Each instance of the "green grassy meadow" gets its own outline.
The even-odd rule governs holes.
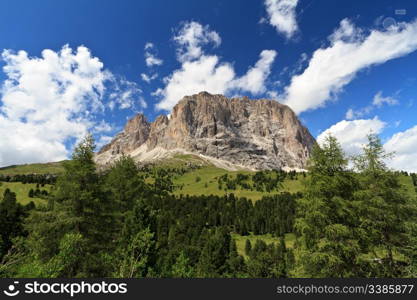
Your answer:
[[[280,192],[288,192],[293,193],[302,191],[305,179],[303,175],[298,173],[296,181],[288,178],[284,180],[282,187],[279,191],[261,192],[254,190],[243,189],[239,186],[234,190],[219,189],[218,180],[223,174],[228,174],[229,178],[234,178],[239,174],[252,175],[256,172],[243,170],[235,171],[230,171],[216,167],[208,163],[195,155],[178,154],[173,157],[157,163],[157,168],[187,168],[191,165],[198,166],[197,168],[188,170],[185,174],[172,175],[173,182],[176,187],[172,193],[176,195],[216,195],[221,196],[232,193],[237,197],[244,197],[255,201],[260,199],[265,195],[271,195]],[[63,167],[62,162],[52,162],[54,163],[36,164],[29,164],[5,167],[0,169],[0,175],[37,174],[59,174],[63,172]],[[9,183],[4,182],[2,187],[0,187],[0,193],[6,187],[8,187],[17,194],[18,200],[22,203],[27,203],[31,200],[27,195],[30,188],[35,188],[34,184]],[[414,196],[415,192],[411,177],[400,175],[400,181],[405,187],[407,193]],[[251,178],[246,182],[252,185]]]
[[[32,201],[37,205],[41,204],[45,204],[47,202],[43,199],[39,198],[31,198],[28,196],[29,190],[32,188],[34,191],[36,188],[36,184],[24,184],[20,182],[1,182],[0,185],[0,195],[3,195],[5,189],[9,188],[12,192],[16,193],[16,197],[17,201],[23,205],[25,205],[31,202]],[[44,187],[40,187],[41,190],[46,190],[50,193],[52,186],[50,185],[45,185]]]
[[[14,165],[0,168],[0,174],[3,175],[11,175],[9,176],[15,175],[38,174],[55,174],[57,175],[63,172],[63,167],[62,162],[53,162],[49,163],[38,163],[34,164]]]
[[[250,171],[229,171],[213,166],[209,166],[194,170],[180,176],[174,176],[173,181],[175,185],[183,187],[181,188],[177,188],[173,193],[177,195],[181,194],[196,195],[216,195],[221,196],[227,193],[232,193],[238,197],[245,197],[254,201],[261,199],[265,195],[270,195],[278,192],[276,190],[269,193],[265,192],[261,192],[254,190],[249,190],[238,187],[234,190],[229,190],[225,191],[224,189],[220,190],[218,186],[218,178],[227,173],[229,177],[235,178],[238,173],[248,175],[252,175],[256,172]],[[283,188],[279,191],[297,192],[302,190],[304,177],[299,174],[297,180],[286,179],[283,184]],[[247,183],[251,184],[251,180]]]

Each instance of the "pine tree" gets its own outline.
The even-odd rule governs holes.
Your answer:
[[[90,134],[80,142],[75,149],[71,160],[64,163],[64,172],[58,180],[56,185],[57,195],[50,201],[48,206],[32,213],[26,222],[29,233],[28,248],[32,249],[31,255],[33,260],[43,264],[47,264],[62,251],[60,244],[66,234],[75,234],[83,239],[82,255],[83,259],[72,271],[80,276],[105,276],[107,267],[102,260],[106,253],[114,249],[113,237],[114,216],[112,210],[114,206],[102,191],[100,179],[96,171],[96,167],[93,158],[94,140]]]
[[[155,222],[148,207],[143,199],[138,199],[134,201],[133,208],[125,213],[122,228],[115,242],[117,246],[115,250],[110,263],[115,271],[113,271],[115,277],[143,277],[147,276],[148,272],[154,263],[155,257],[155,234],[154,232]]]
[[[124,212],[132,209],[136,199],[140,198],[145,192],[146,186],[142,178],[139,177],[137,166],[130,156],[123,156],[114,163],[106,176],[105,185],[106,190],[109,192],[115,205],[116,205],[115,210],[122,212]]]
[[[7,252],[12,246],[12,239],[16,237],[20,236],[24,234],[23,221],[25,214],[23,207],[16,201],[16,194],[10,191],[10,189],[6,188],[3,194],[3,199],[0,203],[0,242],[0,260]]]
[[[356,230],[356,219],[352,209],[353,194],[357,185],[354,175],[346,169],[348,162],[337,140],[328,135],[322,147],[315,146],[313,150],[309,165],[309,171],[310,175],[306,183],[305,196],[298,201],[298,217],[295,223],[296,232],[301,236],[298,252],[299,252],[298,266],[301,270],[302,276],[321,277],[344,277],[361,276],[357,262],[357,258],[361,251]]]
[[[399,180],[399,176],[387,168],[385,161],[390,158],[394,154],[386,153],[378,136],[372,133],[368,137],[368,143],[363,149],[363,153],[354,158],[355,166],[360,175],[360,190],[355,193],[355,207],[360,219],[359,226],[363,233],[362,237],[363,243],[367,252],[371,253],[374,258],[372,261],[372,268],[370,276],[395,277],[404,276],[405,269],[403,265],[408,262],[395,258],[400,256],[407,257],[406,248],[409,244],[409,240],[406,220],[415,222],[416,218],[416,212],[415,205],[409,197]]]
[[[172,267],[172,277],[177,278],[189,278],[193,277],[193,270],[191,266],[190,267],[190,262],[188,258],[185,254],[184,251],[181,251],[175,262],[175,263]]]
[[[210,235],[202,250],[201,255],[199,260],[197,272],[199,277],[218,277],[222,275],[227,270],[227,266],[226,261],[229,256],[230,247],[230,243],[231,239],[230,234],[225,227],[221,227],[216,229],[215,233]]]
[[[249,256],[251,255],[252,247],[251,243],[249,239],[246,239],[245,246],[245,253],[248,257]]]
[[[64,164],[65,171],[58,180],[57,185],[57,202],[59,202],[67,213],[68,217],[74,222],[74,231],[80,234],[89,241],[90,252],[94,253],[100,250],[105,250],[107,246],[112,245],[107,241],[114,238],[108,234],[113,232],[112,228],[115,224],[113,211],[114,205],[109,197],[106,196],[102,189],[100,180],[93,157],[95,145],[92,135],[87,135],[76,147],[72,156],[72,160]],[[106,228],[105,232],[102,228]]]
[[[284,237],[280,237],[279,240],[277,247],[275,247],[274,252],[274,267],[273,274],[275,275],[274,277],[284,278],[287,277],[288,273],[287,268],[287,249],[285,243]]]
[[[245,269],[245,265],[244,258],[240,255],[238,253],[236,243],[232,238],[230,242],[229,256],[227,260],[227,268],[228,266],[225,276],[235,278],[244,276],[246,270]]]

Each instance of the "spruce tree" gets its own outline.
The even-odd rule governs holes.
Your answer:
[[[143,180],[138,173],[138,168],[133,160],[130,156],[122,156],[112,165],[106,177],[105,183],[105,187],[116,206],[114,209],[123,213],[133,208],[136,199],[140,198],[145,192],[145,188],[146,186]]]
[[[16,194],[12,192],[7,188],[6,188],[3,194],[3,199],[0,203],[0,262],[2,258],[12,246],[12,239],[16,237],[20,236],[24,234],[23,223],[23,219],[25,216],[24,208],[17,202],[16,198]]]
[[[172,267],[172,277],[177,278],[189,278],[193,277],[193,269],[190,264],[190,262],[184,251],[181,251],[175,262],[175,263]]]
[[[220,227],[215,230],[215,232],[210,234],[207,241],[204,246],[202,250],[201,255],[199,260],[197,272],[199,277],[220,277],[224,273],[228,271],[226,262],[229,256],[231,238],[229,233],[226,228]]]
[[[246,239],[245,246],[245,253],[248,257],[249,256],[251,255],[252,247],[251,243],[249,239]]]
[[[315,277],[349,277],[363,275],[358,272],[360,267],[357,263],[357,258],[361,251],[356,230],[356,218],[351,208],[354,193],[357,183],[353,174],[347,169],[348,163],[340,145],[334,137],[327,136],[322,146],[315,145],[309,164],[309,177],[306,182],[304,197],[298,201],[297,217],[295,224],[297,234],[301,237],[298,249],[298,269],[302,276]]]
[[[106,276],[107,265],[102,260],[108,252],[114,249],[114,238],[112,228],[115,222],[110,199],[103,193],[99,176],[93,159],[94,155],[94,138],[89,134],[76,146],[71,160],[64,163],[64,172],[59,178],[56,185],[56,195],[49,203],[48,207],[43,207],[31,214],[27,221],[26,226],[29,232],[28,247],[32,250],[28,259],[46,266],[58,256],[62,255],[64,249],[60,246],[66,234],[73,234],[83,241],[82,254],[79,255],[84,259],[75,266],[65,267],[72,270],[74,276]]]
[[[400,183],[398,174],[389,170],[386,165],[386,161],[394,154],[386,153],[378,136],[371,133],[368,137],[368,144],[364,146],[363,153],[354,158],[355,165],[360,177],[359,184],[361,189],[355,193],[355,206],[359,219],[359,227],[362,233],[362,238],[365,251],[371,253],[371,263],[372,267],[367,276],[388,277],[405,276],[404,264],[410,263],[406,251],[409,241],[407,221],[416,221],[415,199],[409,197],[404,186]]]

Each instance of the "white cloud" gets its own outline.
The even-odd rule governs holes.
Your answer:
[[[356,28],[349,20],[345,19],[341,23],[340,27],[329,37],[330,45],[326,48],[321,48],[315,51],[312,56],[306,69],[300,74],[292,77],[290,85],[285,88],[285,95],[281,96],[283,102],[288,105],[297,113],[322,107],[330,100],[335,98],[342,90],[344,86],[350,82],[360,70],[374,65],[381,64],[389,60],[411,53],[417,49],[417,20],[410,23],[399,23],[385,31],[371,30],[369,34],[365,35],[361,30]]]
[[[114,130],[113,126],[106,122],[107,121],[102,120],[97,124],[95,125],[94,130],[95,133],[108,132],[110,132]]]
[[[203,55],[197,60],[184,62],[181,68],[173,72],[173,74],[165,79],[166,83],[165,87],[158,90],[153,94],[162,98],[160,102],[156,106],[158,109],[171,110],[174,105],[186,95],[191,95],[202,91],[206,91],[211,93],[226,94],[239,91],[246,91],[255,94],[261,93],[265,91],[265,81],[270,71],[270,67],[276,55],[275,51],[271,50],[265,50],[261,52],[260,58],[254,67],[250,68],[246,74],[241,77],[236,77],[233,66],[229,63],[220,63],[218,57],[214,55],[209,56]]]
[[[167,85],[162,89],[160,89],[155,93],[163,98],[156,106],[158,109],[171,110],[174,105],[186,95],[191,95],[203,91],[207,91],[213,93],[217,93],[224,94],[235,77],[234,69],[229,63],[219,63],[219,60],[217,56],[202,56],[197,60],[184,62],[181,68],[173,72],[173,74],[166,79]]]
[[[4,82],[1,90],[0,123],[0,166],[19,163],[42,162],[65,159],[69,155],[64,143],[70,139],[81,138],[93,124],[90,114],[104,110],[101,99],[105,89],[104,84],[112,75],[103,70],[103,65],[98,58],[92,56],[89,50],[82,46],[75,51],[65,45],[58,53],[47,49],[42,52],[42,58],[31,57],[24,51],[14,52],[7,50],[3,50],[2,57],[5,63],[3,70],[7,78]]]
[[[322,144],[325,138],[329,133],[337,138],[345,152],[349,155],[355,155],[360,153],[364,145],[368,142],[367,135],[372,131],[373,133],[380,134],[386,126],[386,123],[376,117],[372,119],[365,119],[349,121],[342,120],[320,134],[317,138],[318,143]],[[416,126],[395,134],[384,144],[384,147],[387,152],[394,152],[394,155],[392,159],[387,160],[387,165],[391,168],[398,170],[402,170],[410,172],[417,172],[417,124]]]
[[[148,75],[145,73],[141,73],[140,75],[142,80],[148,83],[150,83],[150,82],[158,77],[158,74]]]
[[[157,109],[171,110],[174,105],[186,95],[190,95],[204,91],[212,93],[225,94],[243,92],[248,92],[254,95],[262,93],[266,91],[265,82],[269,74],[277,53],[273,50],[263,50],[260,54],[259,59],[254,66],[249,68],[247,72],[242,77],[237,77],[231,63],[225,62],[221,62],[218,56],[205,54],[202,45],[212,42],[217,46],[221,43],[221,37],[215,32],[210,30],[209,26],[203,26],[196,22],[185,22],[179,32],[174,38],[178,46],[177,52],[178,56],[178,60],[182,63],[181,68],[174,70],[172,74],[164,79],[165,87],[157,89],[152,95],[161,97],[160,101],[156,106]]]
[[[157,57],[155,53],[155,47],[153,43],[147,42],[144,47],[145,51],[144,55],[145,57],[145,62],[148,67],[163,65],[163,60]]]
[[[260,55],[260,58],[254,67],[250,68],[245,75],[235,80],[234,85],[237,88],[251,92],[253,94],[257,94],[265,92],[265,79],[269,76],[272,63],[273,63],[277,54],[275,50],[263,50]]]
[[[350,108],[346,113],[345,117],[347,120],[351,120],[356,118],[356,114],[354,110]]]
[[[284,34],[288,39],[292,37],[298,30],[298,25],[297,25],[295,9],[299,0],[265,0],[265,4],[269,23],[280,33]]]
[[[380,91],[374,96],[372,104],[375,106],[380,107],[384,104],[384,103],[390,106],[396,105],[400,104],[398,100],[394,98],[389,96],[385,97],[382,96],[382,92]]]
[[[214,31],[210,30],[208,25],[204,26],[197,22],[192,21],[183,23],[180,29],[173,39],[178,44],[177,53],[177,57],[180,62],[191,61],[189,60],[197,59],[202,56],[203,52],[202,46],[208,44],[212,43],[217,48],[221,43],[221,39],[218,33]]]
[[[147,108],[147,103],[144,99],[143,97],[139,97],[138,100],[140,107],[144,109]]]
[[[417,172],[417,125],[404,131],[394,134],[384,145],[385,149],[389,152],[395,152],[394,158],[388,162],[388,166],[395,169],[400,170],[411,172]]]
[[[162,65],[163,61],[163,60],[158,58],[154,55],[150,53],[145,53],[145,61],[147,66],[150,67],[155,65],[160,66],[158,65]]]
[[[367,143],[367,135],[371,132],[378,134],[386,127],[386,123],[378,119],[378,117],[374,117],[373,119],[365,119],[355,120],[351,121],[343,120],[333,125],[329,128],[321,133],[317,138],[317,143],[322,144],[328,134],[330,134],[337,138],[345,152],[349,155],[354,155],[360,153],[363,145]]]
[[[351,107],[346,113],[346,119],[351,120],[364,117],[366,115],[371,113],[376,107],[380,108],[385,104],[390,105],[388,106],[398,105],[399,101],[391,96],[383,97],[382,95],[382,91],[378,91],[375,95],[371,104],[367,106],[357,110],[353,110]]]
[[[355,27],[355,25],[348,19],[344,19],[340,22],[340,26],[329,36],[329,39],[333,44],[339,42],[337,41],[342,41],[350,43],[353,43],[362,38],[363,38],[363,30],[359,28]]]
[[[134,91],[138,88],[132,83],[126,80],[121,80],[111,73],[103,68],[103,64],[98,58],[93,56],[88,48],[81,46],[74,50],[67,45],[57,52],[47,49],[42,51],[41,57],[30,57],[26,51],[15,52],[8,50],[2,51],[2,58],[5,64],[3,70],[6,80],[1,84],[0,96],[0,166],[25,163],[56,161],[66,159],[70,153],[67,147],[90,131],[98,134],[112,130],[111,126],[104,121],[98,122],[96,117],[104,113],[106,107],[103,103],[103,99],[109,94],[113,96],[114,108],[117,104],[119,108],[131,106],[130,94],[125,91]],[[111,87],[105,88],[109,82]]]
[[[355,110],[351,108],[346,112],[345,118],[349,120],[353,120],[355,119],[362,118],[367,115],[371,113],[373,111],[374,107],[373,105],[369,105],[367,106],[357,110]]]
[[[154,46],[154,44],[150,42],[147,42],[144,47],[145,50],[152,49]]]
[[[112,111],[116,106],[120,109],[130,109],[137,110],[137,104],[142,108],[146,107],[146,102],[144,107],[142,101],[140,101],[142,91],[135,82],[129,81],[122,77],[112,75],[111,80],[112,85],[111,86],[111,92],[109,96],[110,102],[107,104]]]

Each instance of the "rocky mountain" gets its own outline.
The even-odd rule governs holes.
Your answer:
[[[240,98],[228,98],[222,95],[213,95],[205,92],[194,95],[184,97],[173,109],[170,115],[161,115],[153,122],[148,122],[143,114],[139,114],[128,121],[123,131],[97,153],[96,160],[98,164],[105,165],[124,154],[132,156],[136,161],[153,161],[167,158],[177,153],[194,154],[220,167],[228,169],[238,169],[242,168],[255,170],[276,168],[291,169],[301,169],[305,167],[315,141],[307,129],[302,125],[293,111],[287,106],[273,100],[251,100],[246,97]]]

